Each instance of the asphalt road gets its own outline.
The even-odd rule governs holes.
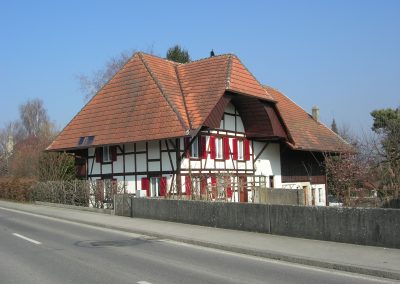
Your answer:
[[[17,211],[0,207],[0,283],[137,283],[141,284],[154,283],[393,283],[388,280],[366,276],[281,262],[184,244],[128,233],[100,228]]]

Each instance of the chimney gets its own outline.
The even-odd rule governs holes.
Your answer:
[[[319,119],[320,112],[318,107],[317,106],[313,106],[312,111],[312,116],[315,121],[319,122],[319,121],[320,117]]]
[[[215,55],[214,50],[213,52],[213,48],[210,53],[210,57],[214,57]]]

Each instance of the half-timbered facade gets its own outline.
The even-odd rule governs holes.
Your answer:
[[[275,89],[262,86],[234,55],[217,56],[185,64],[181,64],[137,52],[132,58],[71,121],[49,147],[48,151],[66,151],[75,154],[80,175],[91,180],[113,179],[124,184],[127,192],[134,193],[138,196],[159,197],[176,194],[216,199],[247,202],[252,197],[248,185],[257,183],[266,187],[292,187],[309,189],[311,204],[320,205],[325,204],[326,179],[321,164],[324,152],[336,152],[348,150],[349,146],[335,134],[313,118]]]

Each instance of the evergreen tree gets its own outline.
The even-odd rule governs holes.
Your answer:
[[[334,118],[333,119],[331,126],[331,130],[337,134],[338,134],[338,130],[336,122]]]
[[[167,59],[173,61],[180,63],[186,63],[191,61],[188,51],[182,48],[178,45],[176,45],[168,49],[166,56]]]

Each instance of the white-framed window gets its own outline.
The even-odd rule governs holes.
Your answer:
[[[323,202],[322,201],[322,197],[323,199],[322,194],[322,188],[318,188],[318,190],[319,196],[318,194],[319,198],[319,203]]]
[[[215,139],[216,149],[215,147],[216,151],[216,159],[223,159],[223,139],[219,137]]]
[[[103,149],[103,162],[111,162],[110,147],[108,146],[104,146]]]
[[[237,141],[238,145],[238,160],[244,160],[244,144],[243,140],[239,140]]]
[[[160,177],[151,177],[150,180],[150,196],[153,197],[158,197],[160,192]]]
[[[199,156],[199,142],[198,144],[199,140],[198,137],[196,137],[191,145],[191,157],[194,158],[198,158]]]

